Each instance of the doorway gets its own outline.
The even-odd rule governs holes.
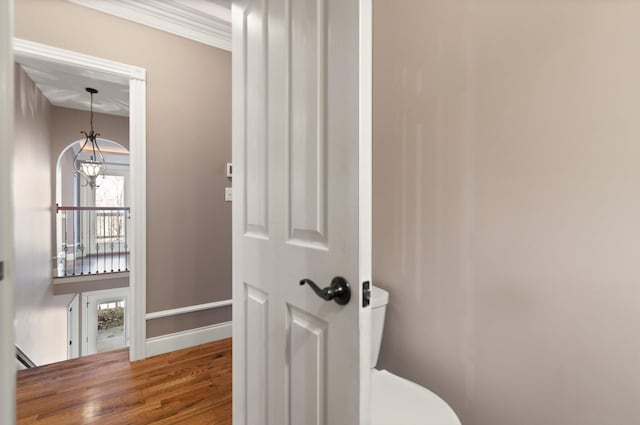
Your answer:
[[[119,288],[115,289],[84,293],[82,297],[83,303],[82,355],[90,355],[127,347],[129,343],[129,333],[128,288]]]
[[[99,79],[123,81],[129,88],[129,142],[131,173],[131,202],[130,239],[131,262],[130,287],[128,297],[129,320],[130,360],[137,360],[145,357],[146,330],[145,321],[146,279],[146,146],[146,74],[144,69],[24,40],[15,39],[13,43],[16,62],[34,67],[49,67],[76,74],[81,73],[90,74]]]

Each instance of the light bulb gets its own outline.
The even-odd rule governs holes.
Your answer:
[[[97,162],[93,161],[83,161],[81,164],[81,172],[88,177],[93,177],[93,178],[97,177],[100,173],[103,167],[102,163]]]

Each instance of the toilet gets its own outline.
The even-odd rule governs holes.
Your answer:
[[[389,293],[379,288],[373,286],[371,295],[372,317],[372,325],[371,366],[372,374],[371,378],[372,394],[372,425],[460,425],[460,421],[450,406],[435,394],[422,386],[383,370],[374,369],[378,359],[382,338],[386,309],[389,299]]]

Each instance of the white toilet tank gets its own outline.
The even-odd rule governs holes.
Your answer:
[[[389,296],[388,292],[374,286],[371,293],[372,323],[371,365],[372,373],[371,378],[372,395],[371,410],[372,425],[388,425],[392,424],[413,425],[461,425],[455,413],[449,405],[434,393],[425,388],[405,379],[399,377],[385,370],[379,370],[375,369],[378,359],[383,333],[386,309],[389,301]]]
[[[371,368],[375,367],[377,363],[379,355],[383,333],[386,308],[389,300],[389,296],[388,292],[380,288],[373,286],[371,296],[372,318],[371,364]]]

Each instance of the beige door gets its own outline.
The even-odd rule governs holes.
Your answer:
[[[371,233],[370,82],[371,0],[245,0],[233,2],[233,153],[234,175],[233,235],[234,251],[233,304],[234,425],[349,425],[369,423],[369,377],[370,311],[363,299],[363,285],[370,279]],[[338,293],[346,293],[337,277],[342,277],[350,284],[351,298],[346,304],[322,298],[313,289],[313,283],[324,289],[333,281]],[[336,294],[324,292],[327,299]]]

